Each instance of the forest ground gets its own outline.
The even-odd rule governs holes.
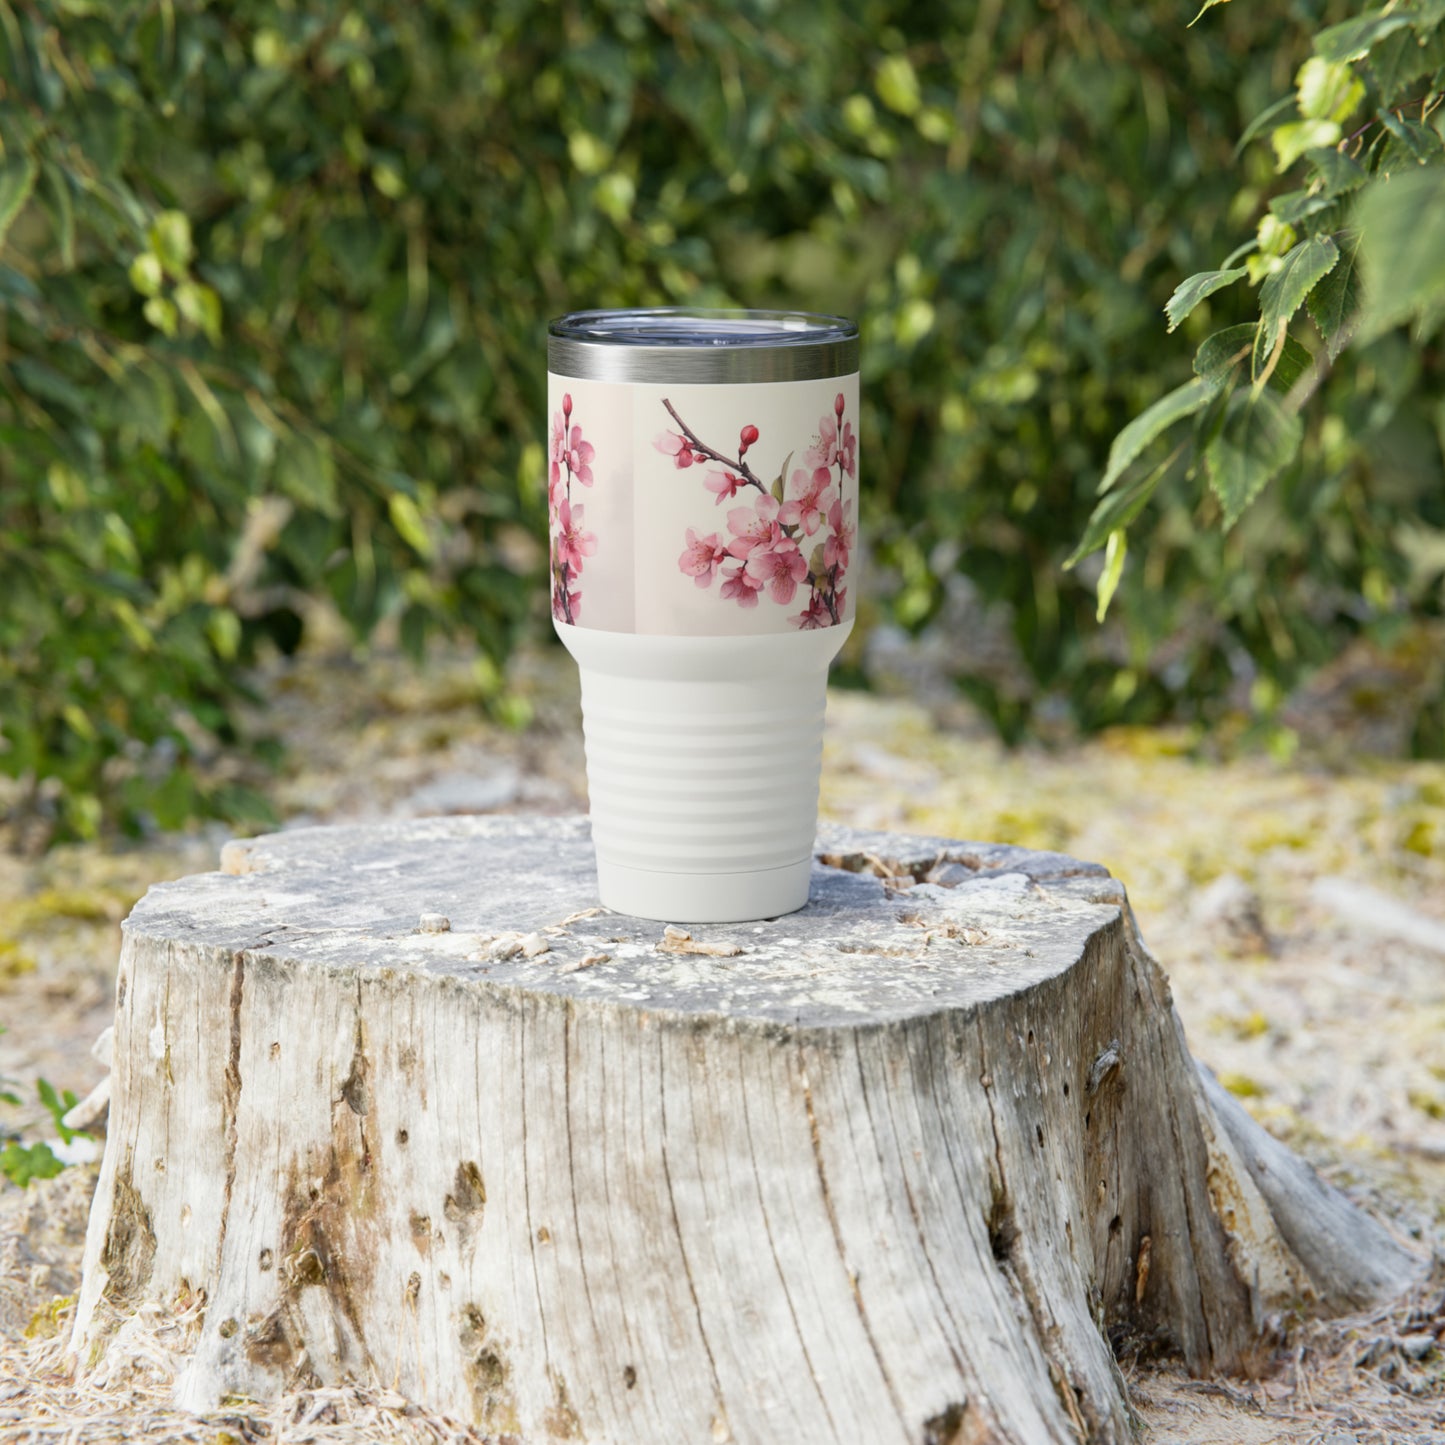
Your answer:
[[[822,816],[837,822],[1055,849],[1104,863],[1125,882],[1143,935],[1168,972],[1193,1049],[1268,1127],[1438,1260],[1428,1289],[1387,1309],[1345,1320],[1300,1323],[1262,1379],[1198,1382],[1166,1362],[1121,1361],[1149,1445],[1399,1445],[1445,1445],[1445,977],[1445,764],[1375,759],[1354,748],[1346,729],[1284,757],[1219,747],[1184,730],[1122,730],[1090,740],[1007,751],[964,705],[833,692],[825,747]],[[515,731],[483,719],[474,663],[451,655],[419,671],[397,660],[313,656],[269,669],[261,720],[287,742],[286,762],[262,786],[285,823],[369,820],[436,812],[583,810],[585,793],[574,671],[558,651],[521,660],[513,679],[533,718]],[[75,1292],[94,1169],[77,1165],[24,1191],[0,1180],[0,1441],[68,1441],[476,1441],[472,1431],[427,1415],[384,1391],[308,1390],[251,1415],[197,1420],[167,1408],[177,1327],[165,1320],[139,1321],[127,1370],[76,1385],[61,1366],[69,1297]],[[104,1074],[89,1048],[110,1019],[120,920],[150,883],[214,867],[224,830],[212,828],[123,847],[84,844],[31,853],[21,833],[0,842],[0,1070],[26,1103],[0,1107],[6,1126],[30,1140],[53,1133],[34,1093],[38,1077],[83,1096]]]

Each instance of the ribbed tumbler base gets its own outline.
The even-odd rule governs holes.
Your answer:
[[[557,630],[580,667],[590,807],[601,903],[622,913],[676,922],[717,922],[769,918],[801,908],[807,901],[816,818],[828,665],[852,629],[850,624],[794,634],[725,638],[687,638],[622,634],[560,625]]]

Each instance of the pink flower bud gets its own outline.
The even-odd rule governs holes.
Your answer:
[[[841,418],[845,408],[845,402],[843,394],[839,393],[835,398],[834,409],[837,416]]]
[[[705,453],[699,452],[694,452],[693,457],[694,462],[701,464],[706,462],[708,458]]]
[[[759,429],[755,426],[750,424],[743,427],[740,434],[741,447],[744,451],[759,439]]]
[[[562,407],[564,416],[570,417],[573,407],[572,399],[569,392],[563,396]]]

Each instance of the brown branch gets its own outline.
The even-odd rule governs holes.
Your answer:
[[[669,400],[663,398],[663,405],[677,424],[693,452],[702,454],[737,472],[749,483],[765,494],[769,490],[740,457],[736,459],[730,458],[703,443],[681,418]]]

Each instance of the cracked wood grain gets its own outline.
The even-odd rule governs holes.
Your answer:
[[[377,827],[302,830],[227,847],[222,871],[153,888],[127,922],[118,980],[110,1133],[91,1222],[73,1345],[83,1367],[102,1359],[116,1326],[142,1302],[204,1302],[178,1399],[196,1410],[305,1382],[371,1377],[504,1438],[539,1440],[1051,1445],[1079,1439],[1125,1445],[1132,1425],[1114,1348],[1172,1349],[1200,1374],[1249,1362],[1289,1310],[1380,1300],[1418,1276],[1422,1262],[1271,1139],[1192,1065],[1164,975],[1138,938],[1122,887],[1096,864],[994,845],[834,830],[821,838],[811,906],[784,919],[673,932],[596,908],[585,820],[448,818]]]

